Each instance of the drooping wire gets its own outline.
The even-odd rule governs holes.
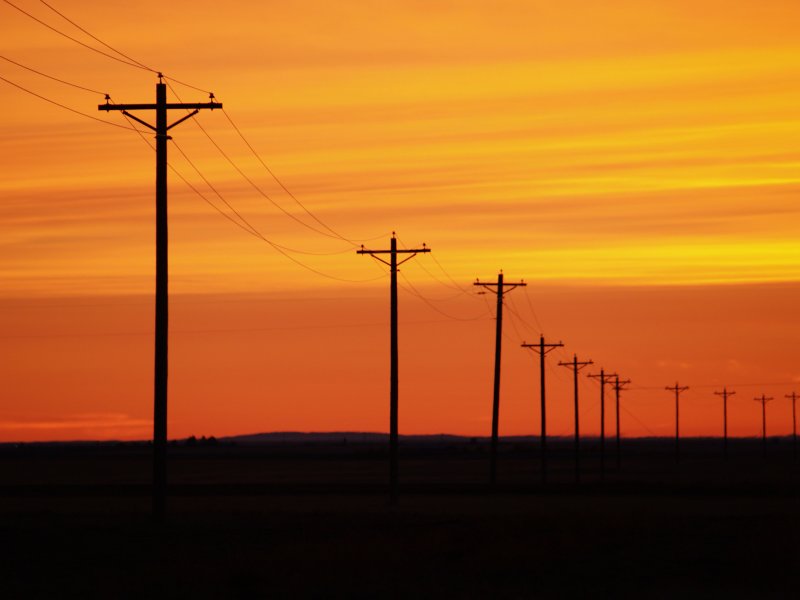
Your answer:
[[[106,125],[126,130],[139,131],[138,129],[132,126],[131,127],[108,121],[102,119],[77,110],[32,91],[14,82],[9,80],[2,76],[0,76],[0,80],[25,92],[44,101],[63,109],[81,116]]]
[[[267,241],[264,235],[237,210],[218,190],[207,178],[173,138],[172,144],[209,188],[238,218],[245,225],[241,228],[260,240]],[[329,252],[325,252],[307,251],[289,247],[275,242],[271,242],[285,251],[297,254],[320,256],[329,256],[342,254],[347,252],[351,252],[351,248]]]
[[[533,317],[534,321],[539,328],[539,332],[544,332],[544,328],[538,317],[536,310],[535,310],[528,291],[528,286],[523,291],[530,311]]]
[[[0,54],[0,58],[19,67],[27,70],[41,76],[68,86],[102,96],[106,96],[107,94],[91,88],[49,75],[43,72],[18,62]]]
[[[331,275],[307,265],[293,256],[279,245],[275,243],[263,236],[257,236],[259,238],[285,257],[299,266],[315,274],[328,279],[349,283],[363,283],[375,281],[386,277],[385,273],[378,277],[358,280],[349,279]],[[169,164],[169,168],[196,194],[224,217],[245,231],[253,235],[253,233],[244,227],[242,224],[231,217],[212,202],[185,178],[173,165]],[[131,127],[153,151],[156,149],[149,140],[145,137],[143,132],[138,129]],[[127,115],[123,115],[130,124],[131,121]]]
[[[224,158],[255,191],[286,215],[301,225],[320,235],[337,239],[344,239],[337,234],[328,233],[310,225],[287,210],[277,202],[270,196],[243,171],[212,137],[199,121],[195,119],[194,122]],[[181,98],[175,91],[173,87],[168,83],[168,87],[180,102],[182,102]]]
[[[385,237],[384,235],[361,239],[353,238],[347,238],[328,225],[308,209],[287,187],[275,174],[244,135],[240,129],[232,119],[227,111],[223,107],[222,111],[225,116],[238,135],[267,172],[292,200],[298,204],[309,216],[335,236],[354,245],[357,243],[372,241]]]
[[[127,60],[143,69],[156,73],[156,70],[146,65],[126,54],[111,46],[78,24],[44,0],[39,0],[42,4],[82,32],[108,49]]]
[[[475,321],[485,319],[487,313],[483,313],[472,317],[458,317],[450,314],[442,310],[428,300],[425,296],[421,294],[405,275],[400,270],[400,274],[408,287],[407,291],[421,300],[436,312],[452,320],[459,321]]]
[[[8,0],[2,0],[7,4],[28,17],[59,35],[60,35],[94,52],[121,63],[129,66],[148,71],[157,72],[136,62],[126,59],[120,58],[89,45],[52,26],[16,5]]]

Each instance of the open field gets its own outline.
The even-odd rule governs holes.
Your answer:
[[[385,446],[378,444],[292,444],[171,448],[169,518],[165,528],[157,530],[149,520],[150,455],[147,446],[0,447],[0,535],[4,541],[3,582],[11,597],[144,597],[160,594],[178,597],[585,597],[683,597],[795,598],[800,580],[798,473],[785,440],[773,441],[765,461],[756,442],[738,439],[732,446],[731,460],[723,464],[714,440],[687,440],[680,465],[676,467],[669,442],[657,440],[626,444],[621,471],[616,471],[612,443],[604,482],[600,480],[596,443],[585,443],[582,484],[576,485],[568,440],[553,443],[554,464],[548,486],[540,486],[536,448],[529,443],[506,443],[500,456],[499,485],[490,491],[485,443],[405,444],[401,460],[401,498],[397,506],[387,504]]]

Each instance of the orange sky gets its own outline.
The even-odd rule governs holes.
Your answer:
[[[785,433],[791,429],[789,392],[799,384],[798,341],[800,140],[800,5],[793,1],[465,2],[230,2],[108,3],[56,0],[49,3],[107,43],[181,81],[214,91],[244,134],[286,186],[323,222],[350,238],[382,237],[367,244],[384,248],[393,229],[405,245],[429,244],[434,251],[403,266],[401,282],[401,433],[489,434],[494,325],[487,297],[473,294],[474,277],[490,281],[502,267],[508,280],[525,279],[530,286],[508,296],[500,433],[523,434],[538,430],[535,359],[518,345],[544,334],[567,345],[551,364],[576,353],[634,380],[622,418],[625,435],[672,434],[674,404],[664,385],[685,384],[682,430],[688,434],[717,434],[722,424],[716,386],[736,387],[730,413],[733,434],[760,433],[760,408],[751,398],[762,393],[777,397],[768,407],[769,432]],[[153,153],[136,133],[109,127],[48,104],[0,80],[0,245],[0,382],[0,440],[148,437],[152,411]],[[184,123],[172,132],[178,145],[231,205],[272,242],[326,256],[293,255],[310,266],[338,278],[375,281],[347,283],[321,277],[296,265],[224,218],[170,173],[171,313],[170,436],[219,435],[275,430],[386,430],[388,418],[388,278],[344,242],[317,234],[281,213],[234,170],[194,123]],[[5,41],[0,55],[60,78],[111,94],[115,102],[153,102],[155,76],[90,52],[0,2]],[[261,190],[300,220],[319,228],[266,172],[219,111],[197,117],[212,137]],[[121,115],[97,112],[102,96],[64,86],[0,59],[0,76],[79,111],[124,125]],[[570,373],[553,365],[549,380],[552,433],[571,432]],[[86,43],[103,48],[36,0],[12,0],[16,5]],[[221,210],[231,213],[172,145],[169,162]],[[583,431],[598,430],[598,388],[585,379]],[[182,101],[206,101],[201,92],[172,83]]]

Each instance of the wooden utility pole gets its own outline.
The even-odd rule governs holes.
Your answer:
[[[164,521],[166,513],[166,479],[168,345],[168,270],[167,143],[170,138],[167,132],[175,126],[197,114],[202,109],[221,109],[223,105],[214,101],[214,95],[210,95],[211,101],[206,103],[167,103],[166,84],[162,82],[163,76],[159,73],[159,81],[156,85],[156,104],[111,104],[107,102],[97,107],[102,111],[118,111],[155,132],[156,144],[156,279],[155,302],[155,365],[154,388],[154,422],[153,445],[154,452],[153,473],[153,517],[159,523]],[[128,111],[155,110],[156,125],[154,126],[135,116]],[[170,125],[167,121],[168,110],[193,110]]]
[[[398,267],[420,253],[427,253],[431,250],[424,245],[419,249],[398,250],[396,237],[393,231],[389,250],[366,250],[363,245],[357,254],[367,254],[390,267],[390,411],[390,432],[389,439],[390,453],[390,502],[395,505],[398,495],[398,404],[399,386],[398,363],[398,320],[397,279]],[[409,254],[411,255],[398,262],[398,254]],[[387,261],[376,255],[389,254],[391,259]]]
[[[579,418],[579,412],[578,375],[579,371],[589,365],[593,364],[592,360],[584,361],[578,361],[577,357],[575,354],[572,362],[558,362],[559,366],[569,368],[573,371],[574,389],[574,444],[575,466],[575,481],[580,482],[580,441]]]
[[[675,459],[676,463],[680,463],[680,445],[679,412],[679,399],[680,393],[689,389],[689,386],[681,386],[676,382],[675,386],[664,388],[668,391],[673,391],[675,395],[675,437]]]
[[[506,283],[501,270],[496,283],[486,283],[476,280],[473,285],[485,288],[497,295],[495,354],[492,418],[492,433],[490,451],[490,485],[496,485],[496,463],[497,459],[499,418],[501,361],[502,333],[503,305],[504,295],[516,288],[527,286],[525,282],[511,283]]]
[[[736,391],[730,391],[725,387],[722,392],[715,391],[714,394],[723,397],[723,451],[724,459],[728,460],[728,439],[727,416],[727,402],[729,396],[735,395]]]
[[[624,386],[631,383],[631,379],[621,380],[620,381],[619,376],[615,376],[615,382],[614,389],[615,387],[616,423],[615,433],[616,435],[616,467],[619,472],[621,466],[621,445],[620,422],[620,391],[625,389]]]
[[[766,434],[766,403],[774,399],[771,397],[767,397],[763,393],[761,397],[754,398],[754,400],[761,403],[762,409],[762,453],[765,458],[767,453]]]
[[[792,431],[793,447],[793,459],[796,463],[797,459],[797,443],[796,420],[796,402],[797,396],[796,392],[793,392],[789,395],[784,396],[792,400],[792,423],[793,427]]]
[[[605,400],[604,391],[606,383],[611,383],[613,377],[617,377],[616,373],[606,374],[602,368],[599,374],[589,374],[588,377],[599,379],[600,385],[600,472],[601,480],[604,480],[605,474]]]
[[[545,358],[548,353],[554,349],[559,347],[563,347],[563,343],[545,343],[544,335],[540,335],[540,340],[538,344],[528,344],[523,342],[521,346],[532,350],[539,354],[540,378],[540,413],[541,417],[540,424],[541,429],[540,433],[541,465],[541,481],[543,485],[546,484],[547,476],[547,441],[546,418],[545,385]]]

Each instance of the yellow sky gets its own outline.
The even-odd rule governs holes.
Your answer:
[[[450,267],[459,278],[502,267],[530,278],[655,283],[795,280],[798,276],[797,217],[800,49],[796,34],[800,11],[793,2],[576,2],[352,3],[171,3],[163,14],[164,29],[152,27],[155,3],[141,3],[133,13],[111,3],[96,11],[86,1],[54,4],[77,22],[137,60],[216,93],[252,143],[301,200],[330,225],[350,237],[369,237],[397,230],[409,244],[424,241],[453,257]],[[152,153],[135,134],[94,124],[4,85],[3,156],[3,239],[15,249],[2,257],[2,273],[17,291],[42,293],[35,281],[46,277],[77,278],[81,287],[134,291],[142,283],[107,282],[113,273],[145,278],[150,268],[148,229],[151,215]],[[172,175],[173,248],[178,289],[195,292],[219,274],[219,256],[239,258],[225,289],[245,291],[261,269],[304,285],[307,273],[230,225]],[[3,18],[10,26],[3,52],[28,66],[110,93],[117,102],[151,101],[153,76],[89,52],[3,5]],[[280,214],[240,177],[192,123],[174,129],[175,139],[220,191],[270,239],[290,247],[323,251],[347,248],[302,228]],[[299,217],[306,218],[249,153],[222,114],[198,118],[256,184]],[[63,86],[3,63],[1,75],[77,109],[124,124],[118,115],[97,114],[98,97]],[[363,265],[347,256],[308,259],[314,266],[340,276],[363,279]],[[98,46],[37,1],[17,4],[60,29]],[[173,147],[170,161],[211,199],[219,202]],[[203,100],[203,94],[175,85],[183,100]],[[116,250],[96,251],[108,243],[108,227],[113,227]]]

